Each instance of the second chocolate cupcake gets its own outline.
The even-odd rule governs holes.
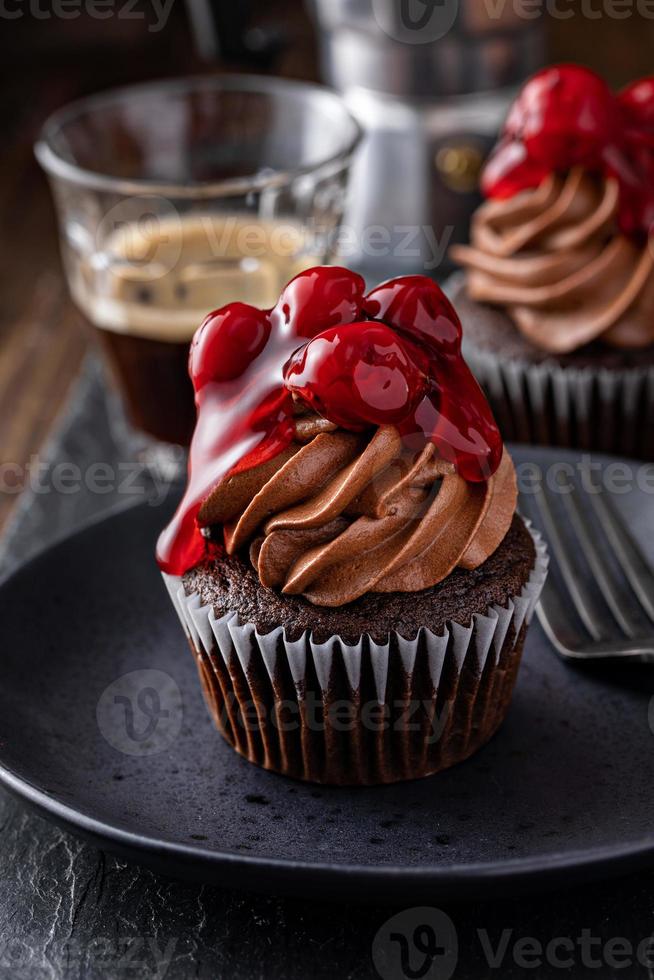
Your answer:
[[[540,72],[526,85],[510,113],[501,140],[484,173],[483,188],[490,199],[474,215],[470,246],[456,246],[451,253],[467,272],[451,281],[451,294],[464,323],[466,357],[485,390],[506,439],[590,449],[654,459],[654,251],[649,231],[654,213],[654,85],[650,79],[638,82],[616,97],[594,73],[576,66],[562,65]]]

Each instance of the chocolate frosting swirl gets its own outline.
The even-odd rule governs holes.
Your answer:
[[[620,348],[638,348],[654,344],[654,251],[650,242],[641,247],[617,231],[618,185],[614,179],[599,180],[575,167],[565,178],[550,175],[538,188],[522,192],[507,200],[490,200],[480,207],[473,218],[470,246],[453,246],[452,257],[467,269],[468,292],[474,300],[503,306],[524,336],[539,348],[556,355],[575,350],[599,338],[606,344]]]
[[[475,569],[495,551],[509,529],[515,510],[517,491],[514,467],[506,448],[498,471],[485,483],[468,483],[457,474],[452,465],[439,458],[433,444],[428,444],[415,456],[406,449],[397,430],[391,426],[380,427],[371,434],[345,432],[322,419],[311,417],[296,421],[296,441],[270,462],[224,479],[207,497],[198,516],[201,527],[222,527],[226,551],[231,554],[247,549],[263,585],[291,594],[301,594],[315,605],[342,606],[368,592],[418,591],[439,583],[456,567]]]

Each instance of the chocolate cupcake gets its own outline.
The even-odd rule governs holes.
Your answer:
[[[461,328],[453,308],[436,285],[422,276],[393,280],[365,295],[362,278],[343,269],[321,267],[302,274],[290,283],[271,312],[235,303],[209,316],[193,341],[190,364],[198,411],[186,496],[158,546],[158,561],[195,656],[208,706],[224,738],[250,761],[291,777],[331,784],[376,784],[429,775],[468,757],[494,734],[508,709],[529,621],[546,573],[543,543],[516,514],[515,470],[486,403],[460,355]]]
[[[654,459],[654,253],[650,233],[654,209],[654,87],[650,80],[638,82],[616,97],[593,72],[574,66],[559,66],[541,72],[528,82],[509,114],[503,135],[483,174],[482,187],[489,199],[473,217],[470,246],[454,246],[451,256],[467,271],[451,280],[448,289],[465,325],[465,355],[488,397],[504,436],[509,439],[603,451]]]

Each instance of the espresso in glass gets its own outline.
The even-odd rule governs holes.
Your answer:
[[[311,241],[301,224],[205,213],[158,218],[151,214],[139,222],[122,225],[106,240],[103,250],[74,264],[69,282],[75,301],[98,332],[113,375],[122,394],[129,419],[136,428],[163,442],[188,445],[195,422],[194,396],[187,370],[190,340],[207,313],[235,300],[263,308],[272,307],[284,285],[297,273],[324,260],[322,255],[308,251]]]
[[[147,84],[88,98],[58,111],[48,120],[35,151],[49,176],[58,212],[63,261],[73,297],[96,331],[133,427],[159,442],[187,446],[195,423],[194,398],[187,370],[189,343],[207,313],[236,300],[266,309],[275,303],[282,288],[298,271],[333,260],[351,159],[360,138],[359,128],[337,95],[317,86],[252,76],[229,75]]]

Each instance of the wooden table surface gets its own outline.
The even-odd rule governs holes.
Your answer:
[[[195,58],[183,5],[175,4],[167,28],[160,34],[151,34],[137,21],[102,20],[32,21],[27,17],[4,24],[0,47],[3,80],[0,97],[4,132],[0,184],[0,414],[0,530],[7,519],[18,495],[14,491],[25,482],[30,457],[38,452],[73,383],[91,339],[68,295],[59,262],[54,214],[46,181],[33,158],[32,145],[40,126],[50,111],[78,95],[143,79],[208,69]],[[552,57],[583,60],[598,67],[610,65],[609,75],[616,84],[653,69],[651,56],[654,22],[633,16],[628,20],[592,20],[579,17],[552,23]],[[317,67],[309,26],[299,0],[270,0],[267,9],[271,15],[286,18],[295,41],[280,57],[275,70],[292,77],[316,77]]]

